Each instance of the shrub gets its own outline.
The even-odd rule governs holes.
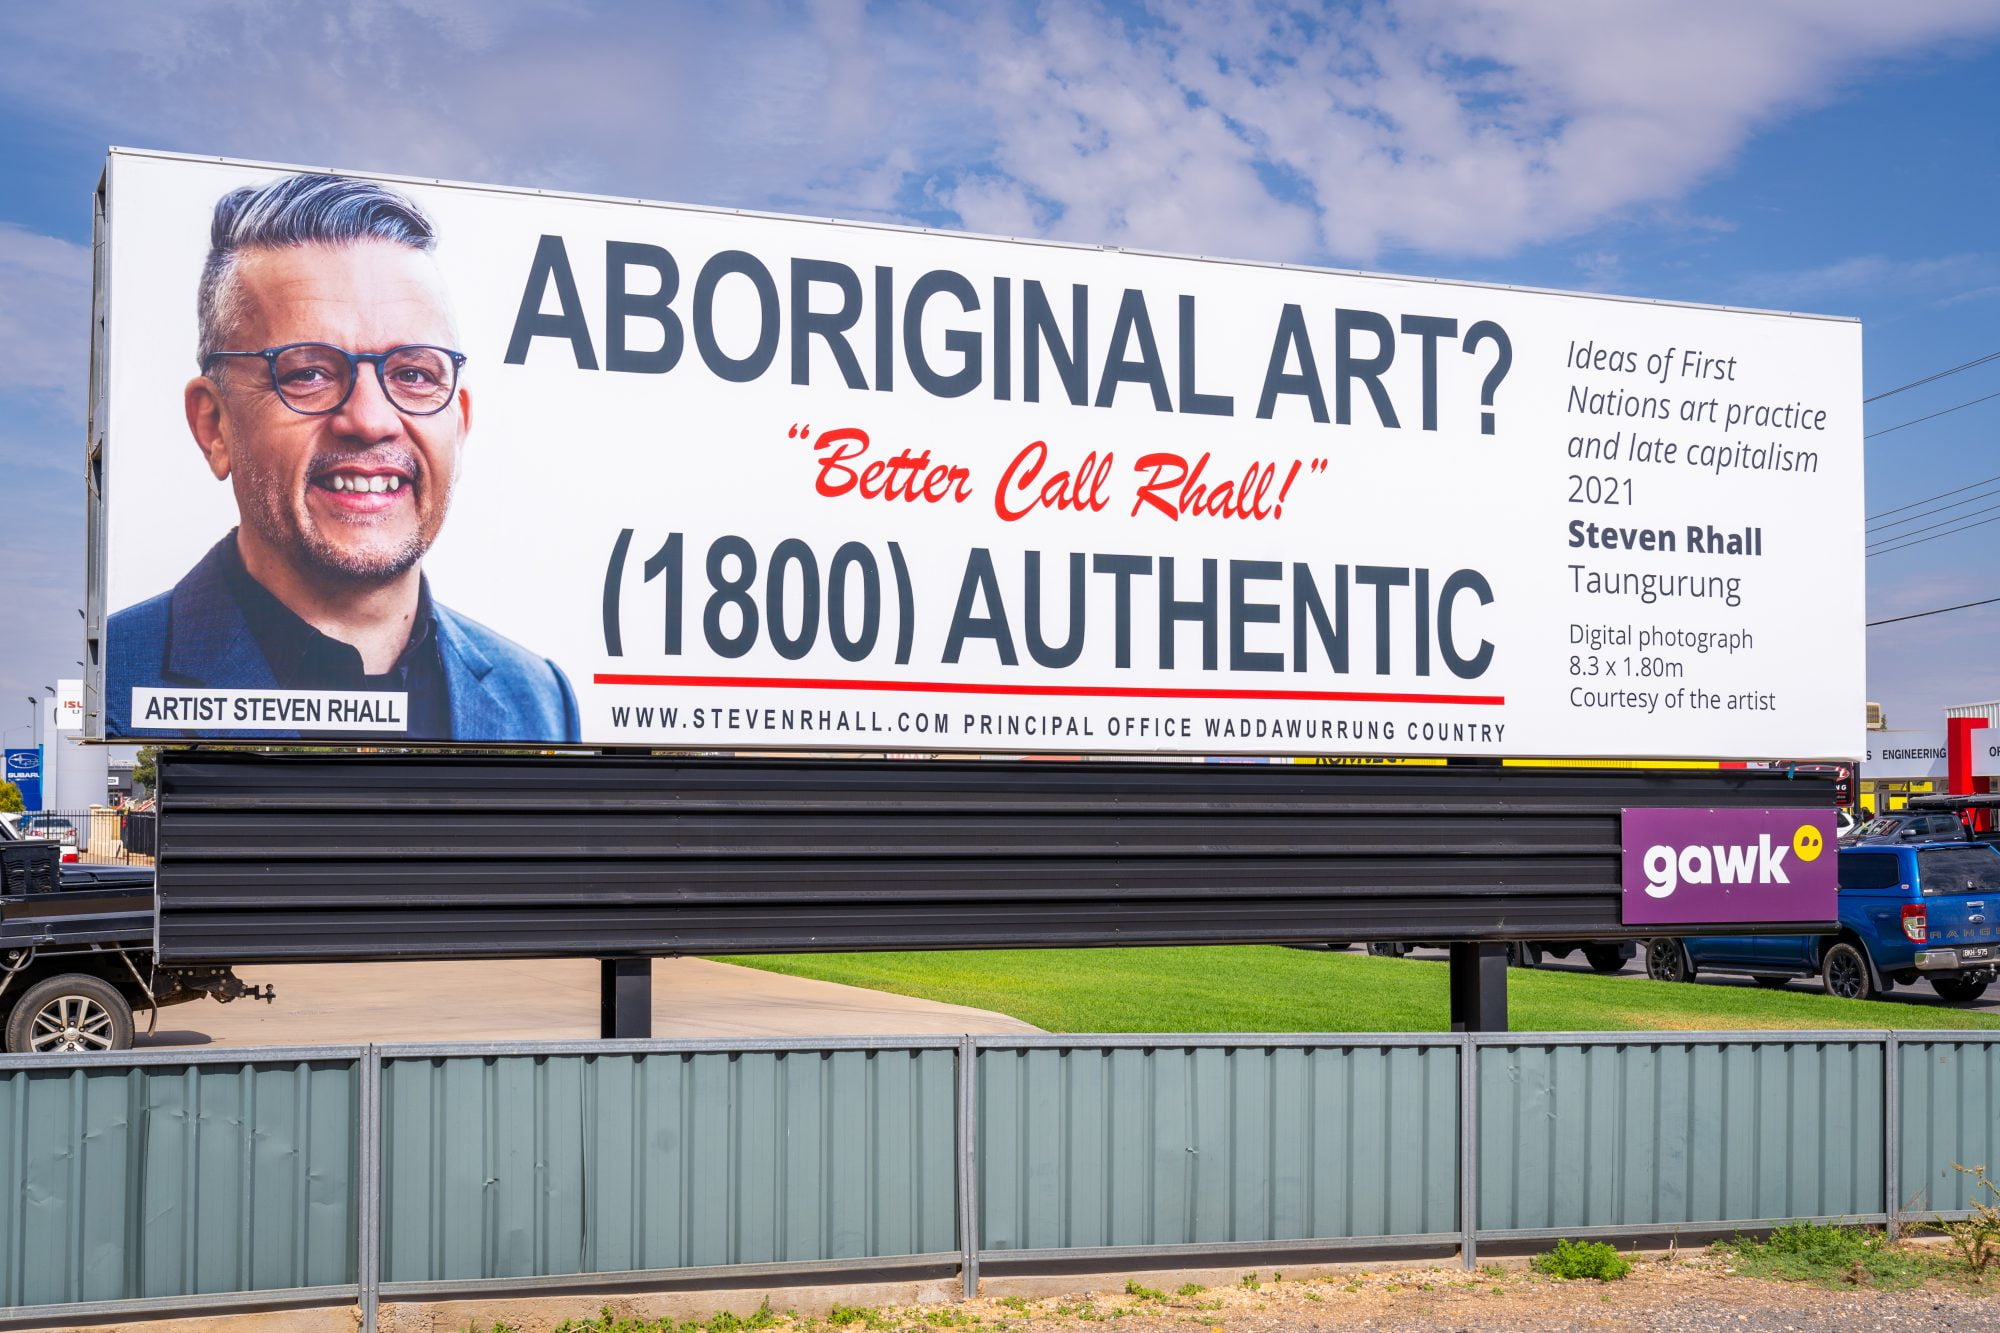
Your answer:
[[[1920,1285],[1928,1275],[1928,1257],[1892,1247],[1881,1233],[1868,1228],[1819,1223],[1793,1223],[1778,1227],[1764,1240],[1739,1237],[1721,1248],[1733,1253],[1738,1269],[1747,1276],[1814,1283],[1831,1287],[1862,1286],[1895,1290]]]
[[[1981,1283],[1988,1268],[2000,1260],[2000,1187],[1987,1178],[1985,1166],[1968,1167],[1954,1163],[1954,1169],[1972,1179],[1975,1194],[1971,1200],[1972,1217],[1957,1220],[1933,1219],[1918,1226],[1944,1234],[1966,1264],[1973,1282]]]
[[[1559,1239],[1553,1249],[1534,1257],[1531,1264],[1537,1271],[1559,1280],[1576,1280],[1587,1279],[1606,1281],[1622,1279],[1630,1272],[1631,1262],[1622,1256],[1609,1243],[1585,1241],[1578,1242],[1565,1239]]]

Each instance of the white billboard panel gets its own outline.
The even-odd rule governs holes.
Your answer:
[[[1407,755],[1856,757],[1862,718],[1860,326],[1847,321],[1217,261],[385,178],[295,178],[290,169],[116,151],[107,172],[99,420],[105,458],[94,617],[106,616],[99,734],[135,740],[204,736],[747,748]]]

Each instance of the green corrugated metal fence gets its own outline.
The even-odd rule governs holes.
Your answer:
[[[384,1280],[414,1282],[956,1253],[955,1050],[947,1048],[396,1057],[384,1059]]]
[[[1481,1231],[1619,1228],[1820,1217],[1873,1217],[1883,1215],[1883,1041],[1831,1039],[1683,1042],[1648,1036],[1583,1043],[1523,1039],[1478,1048],[1478,1217]]]
[[[328,1052],[160,1064],[10,1062],[0,1073],[0,1200],[0,1302],[16,1307],[355,1284],[358,1051],[343,1058]]]
[[[1975,1200],[1973,1181],[1954,1166],[1987,1166],[1989,1177],[2000,1185],[2000,1041],[1967,1039],[1961,1034],[1929,1034],[1921,1038],[1902,1033],[1896,1040],[1899,1117],[1897,1206],[1902,1212],[1963,1211]],[[1997,1202],[1990,1193],[1981,1193],[1983,1202]]]
[[[1146,1047],[1036,1046],[978,1051],[978,1115],[980,1248],[995,1251],[1234,1243],[1456,1232],[1458,1228],[1459,1054],[1456,1044],[1300,1048],[1245,1038],[1229,1046],[1178,1046],[1168,1038]]]
[[[1470,1263],[1477,1242],[1582,1233],[1640,1235],[1817,1217],[1877,1220],[1967,1207],[1970,1184],[1952,1164],[2000,1166],[2000,1035],[1815,1032],[1776,1034],[1020,1037],[540,1044],[107,1055],[60,1062],[0,1057],[0,1323],[359,1301],[368,1328],[378,1300],[585,1287],[614,1275],[812,1274],[816,1282],[886,1266],[976,1273],[980,1263],[1192,1258],[1261,1249],[1329,1249],[1390,1237],[1403,1248],[1456,1246]]]

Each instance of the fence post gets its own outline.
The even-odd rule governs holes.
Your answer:
[[[972,1034],[961,1036],[957,1052],[957,1166],[963,1297],[969,1299],[977,1296],[979,1239],[976,1155],[977,1075],[977,1040]]]
[[[1459,1150],[1461,1254],[1463,1267],[1469,1271],[1477,1264],[1478,1145],[1477,1054],[1478,1034],[1473,1030],[1460,1033],[1460,1077]]]
[[[360,1061],[357,1172],[358,1249],[357,1254],[357,1279],[361,1321],[360,1333],[377,1333],[380,1279],[382,1206],[381,1189],[382,1104],[381,1093],[381,1059],[377,1046],[368,1044]]]
[[[1884,1062],[1884,1176],[1886,1225],[1885,1232],[1888,1239],[1895,1240],[1900,1232],[1901,1183],[1900,1176],[1900,1036],[1895,1030],[1888,1030],[1885,1035]]]

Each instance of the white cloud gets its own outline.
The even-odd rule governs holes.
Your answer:
[[[82,402],[88,363],[91,276],[88,248],[0,222],[0,391],[21,390],[58,396],[76,405]]]
[[[1872,64],[2000,30],[2000,0],[1668,0],[1594,5],[1458,0],[1346,4],[1316,14],[1260,3],[1204,0],[1131,12],[1083,2],[965,8],[760,0],[730,7],[371,0],[344,7],[222,0],[102,4],[87,25],[59,6],[14,6],[0,13],[0,85],[29,113],[144,146],[800,211],[952,222],[974,229],[1248,257],[1366,262],[1400,252],[1486,258],[1585,230],[1613,216],[1670,209],[1762,127],[1796,107],[1826,100]]]
[[[1675,200],[1722,167],[1755,130],[1790,108],[1830,98],[1861,65],[2000,26],[2000,5],[1922,0],[1896,5],[1808,0],[1745,6],[1726,0],[1590,5],[1436,1],[1307,19],[1261,6],[1215,3],[1161,11],[1161,24],[1136,32],[1084,10],[1051,7],[1046,27],[1011,50],[987,43],[979,83],[1000,145],[997,157],[1023,190],[1058,199],[1107,240],[1200,249],[1209,229],[1167,212],[1118,212],[1146,182],[1115,167],[1133,161],[1170,165],[1151,182],[1162,193],[1195,181],[1217,192],[1214,200],[1182,195],[1191,211],[1263,224],[1256,253],[1297,258],[1299,221],[1316,222],[1318,252],[1363,261],[1393,249],[1487,257],[1583,230],[1625,209]],[[1295,183],[1275,197],[1261,188],[1251,208],[1235,190],[1247,170]]]
[[[1749,275],[1739,283],[1751,301],[1790,308],[1833,298],[1864,296],[1884,292],[1923,296],[1941,293],[1938,304],[1951,304],[1979,297],[1996,289],[1987,284],[2000,267],[1992,255],[1962,254],[1928,258],[1896,258],[1877,254],[1854,256],[1825,265],[1800,270]]]

